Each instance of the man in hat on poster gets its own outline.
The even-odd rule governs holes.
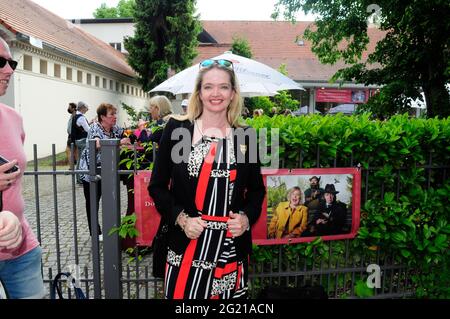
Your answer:
[[[326,184],[324,191],[324,199],[320,201],[318,212],[314,219],[313,225],[315,234],[318,236],[331,235],[341,234],[345,231],[343,229],[345,225],[347,210],[346,204],[336,200],[336,196],[339,192],[335,188],[334,184]]]
[[[305,201],[304,205],[309,207],[309,205],[312,201],[316,200],[317,204],[319,200],[324,198],[323,197],[324,189],[320,188],[320,181],[321,177],[313,176],[309,179],[310,183],[310,188],[309,188],[304,191],[304,195]]]

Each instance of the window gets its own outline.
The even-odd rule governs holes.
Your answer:
[[[24,55],[24,70],[31,71],[32,71],[32,56],[26,55]]]
[[[119,82],[116,82],[116,91],[119,92],[120,87]]]
[[[125,92],[125,88],[124,84],[121,84],[121,93],[124,93]]]
[[[100,80],[99,76],[95,76],[95,86],[98,87],[100,86]]]
[[[130,88],[128,84],[126,87],[126,93],[129,94],[130,92]]]
[[[109,43],[110,45],[111,46],[115,49],[119,51],[121,51],[121,43]]]
[[[82,71],[78,70],[77,73],[77,82],[82,83],[83,81],[83,75]]]
[[[109,88],[110,90],[114,90],[114,86],[113,88],[114,84],[113,80],[110,80],[109,83]]]
[[[67,67],[66,70],[66,79],[68,80],[72,80],[72,68]]]
[[[46,60],[42,60],[41,58],[40,63],[40,73],[43,74],[47,74],[47,62]]]
[[[61,65],[59,64],[54,64],[54,77],[61,78]]]
[[[92,85],[91,84],[92,80],[91,82],[92,75],[89,73],[87,73],[87,77],[86,82],[88,85]]]
[[[131,95],[134,95],[134,87],[131,87]]]

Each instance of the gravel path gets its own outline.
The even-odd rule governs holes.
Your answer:
[[[23,193],[25,200],[25,214],[35,234],[39,236],[43,252],[43,266],[44,280],[48,283],[51,277],[60,271],[71,271],[78,265],[81,270],[82,278],[92,278],[92,252],[85,208],[85,202],[82,185],[72,185],[72,175],[39,175],[37,179],[38,191],[38,197],[35,190],[36,180],[35,176],[27,175],[23,179]],[[121,197],[121,212],[125,213],[127,201],[126,194],[126,187],[121,183],[120,189]],[[127,264],[133,270],[135,264],[130,264],[128,255],[122,253],[124,274],[124,279],[127,275]],[[149,266],[151,271],[151,255],[146,255],[140,263],[141,267]],[[102,212],[100,200],[99,222],[101,223]],[[93,285],[89,284],[88,290],[93,294]],[[52,168],[39,168],[40,171],[50,171]],[[131,296],[136,295],[136,289],[131,289]],[[128,285],[124,285],[124,295],[128,290]],[[145,295],[145,291],[140,293],[141,297]],[[66,167],[59,167],[58,170],[66,169]],[[39,224],[40,236],[37,230]],[[100,253],[102,259],[102,244]],[[52,275],[48,274],[51,270]]]

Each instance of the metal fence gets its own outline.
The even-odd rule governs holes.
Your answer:
[[[95,156],[91,156],[90,171],[76,171],[73,166],[66,170],[57,169],[54,145],[53,148],[53,163],[50,169],[45,170],[38,168],[37,149],[35,145],[33,167],[25,172],[24,192],[26,199],[26,213],[32,227],[37,235],[43,249],[43,270],[44,280],[50,291],[51,280],[58,272],[67,271],[78,274],[81,286],[88,298],[119,298],[135,299],[163,298],[163,281],[151,276],[152,259],[150,254],[140,255],[137,249],[132,256],[121,252],[120,241],[117,234],[108,235],[108,230],[119,225],[121,216],[126,209],[127,189],[120,182],[120,175],[134,173],[129,170],[119,170],[119,140],[101,140],[102,164],[101,175],[96,171]],[[261,289],[268,286],[298,287],[308,285],[320,285],[324,287],[330,298],[354,298],[358,283],[364,283],[368,277],[367,266],[374,263],[380,266],[382,280],[380,288],[376,289],[374,298],[387,298],[406,297],[414,294],[414,287],[410,278],[414,270],[397,263],[394,256],[386,255],[379,251],[373,256],[363,256],[356,258],[349,253],[350,240],[327,243],[327,258],[323,258],[315,250],[310,258],[288,255],[281,245],[278,249],[278,254],[275,261],[261,263],[251,262],[249,280],[250,296],[256,298]],[[101,182],[102,203],[97,217],[95,206],[97,187],[90,187],[92,213],[91,220],[93,236],[89,236],[82,188],[76,184],[76,173],[89,174],[92,179],[91,186]],[[424,181],[429,188],[432,181],[444,181],[447,177],[448,167],[432,167],[432,156],[425,167],[427,177]],[[381,168],[362,169],[362,186],[361,195],[362,205],[369,197],[371,175]],[[393,185],[381,185],[381,199],[387,188],[395,190],[398,198],[401,189],[400,176]],[[332,167],[354,165],[352,156],[344,165],[337,158],[326,164]],[[98,217],[103,230],[103,242],[99,242],[96,225]],[[69,286],[63,285],[63,290],[68,298],[74,298]],[[88,146],[92,155],[96,152],[94,141],[90,141]],[[320,152],[318,148],[317,155],[317,167],[320,167]],[[302,152],[300,151],[299,164],[302,168]]]

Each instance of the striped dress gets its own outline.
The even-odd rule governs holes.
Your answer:
[[[227,228],[226,222],[229,218],[229,209],[236,177],[236,162],[231,139],[219,139],[203,136],[201,140],[193,146],[189,158],[188,169],[191,180],[195,186],[196,192],[195,202],[199,216],[207,222],[207,226],[199,238],[190,241],[184,253],[178,254],[169,249],[167,260],[165,278],[165,296],[169,299],[219,299],[242,298],[247,297],[247,261],[237,260],[234,240]]]

